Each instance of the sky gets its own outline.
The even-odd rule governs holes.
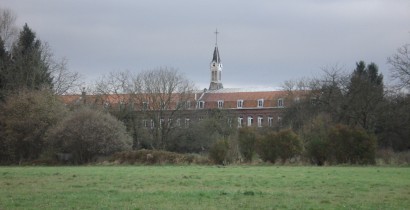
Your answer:
[[[296,0],[292,1],[260,0],[251,1],[245,0],[120,0],[116,1],[110,0],[0,0],[0,8],[12,10],[17,16],[17,25],[22,27],[26,22],[40,40],[48,42],[56,58],[67,58],[69,70],[80,72],[86,83],[92,83],[110,72],[123,71],[139,72],[164,67],[175,68],[196,84],[199,89],[208,88],[210,80],[210,64],[215,44],[215,30],[219,30],[218,39],[218,46],[223,66],[222,81],[225,87],[280,87],[286,80],[297,80],[303,78],[318,77],[323,74],[322,68],[338,66],[350,73],[358,61],[373,62],[377,64],[387,83],[389,82],[389,67],[387,57],[392,56],[400,46],[410,42],[410,0]]]

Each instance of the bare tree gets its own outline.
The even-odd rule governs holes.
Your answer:
[[[193,83],[188,80],[174,68],[162,67],[142,72],[138,74],[133,74],[129,72],[113,72],[106,76],[96,83],[95,88],[95,94],[100,95],[101,99],[110,102],[107,98],[132,108],[133,113],[127,113],[128,115],[138,113],[135,117],[141,122],[142,126],[149,134],[151,140],[149,144],[153,148],[165,149],[172,134],[175,130],[178,118],[180,117],[181,111],[194,105],[193,96],[194,87]],[[111,111],[121,111],[121,106],[120,109],[115,108]],[[119,104],[109,104],[114,106]]]
[[[175,129],[175,123],[179,117],[180,111],[186,109],[191,103],[190,99],[193,99],[192,95],[194,90],[194,85],[175,69],[164,67],[140,73],[133,81],[133,93],[138,104],[142,105],[142,109],[145,118],[151,122],[151,134],[153,141],[152,147],[157,146],[164,150],[167,146],[169,138]],[[196,104],[193,100],[191,104]]]
[[[4,41],[6,50],[10,50],[12,45],[17,38],[18,34],[18,30],[16,26],[15,27],[16,16],[11,10],[5,9],[0,8],[0,36],[3,41]]]
[[[77,72],[72,72],[68,70],[68,64],[67,59],[63,58],[60,62],[54,63],[53,68],[52,66],[53,85],[54,93],[58,95],[62,95],[76,91],[75,90],[75,88],[77,88],[83,85],[80,74]]]
[[[410,44],[406,44],[401,47],[397,49],[397,53],[393,55],[394,56],[388,58],[388,63],[392,66],[390,70],[391,70],[391,75],[392,79],[397,80],[399,81],[398,86],[399,84],[399,88],[406,88],[410,90]]]

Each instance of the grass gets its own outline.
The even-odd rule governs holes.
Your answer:
[[[226,167],[206,166],[85,166],[81,167],[0,167],[0,209],[410,209],[410,168],[372,167],[292,167],[260,166],[230,166]]]

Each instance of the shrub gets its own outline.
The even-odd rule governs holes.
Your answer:
[[[299,138],[294,132],[289,129],[284,130],[277,132],[270,132],[260,138],[258,142],[258,153],[263,161],[269,161],[273,163],[279,158],[284,162],[289,159],[296,156],[301,154],[302,150],[302,144]]]
[[[251,162],[252,160],[253,155],[255,154],[256,136],[255,130],[249,127],[245,127],[240,129],[239,130],[238,138],[239,142],[239,147],[241,155],[244,157],[245,161]]]
[[[209,162],[199,155],[183,154],[166,151],[160,150],[149,150],[141,149],[143,150],[125,151],[116,153],[111,156],[111,161],[115,161],[120,163],[131,164],[147,164],[151,165],[156,164],[185,164],[198,163],[203,164]]]
[[[87,108],[82,108],[73,112],[60,123],[49,131],[47,137],[48,142],[53,151],[61,153],[71,153],[74,163],[85,163],[90,161],[97,156],[104,156],[112,154],[115,152],[132,149],[132,139],[126,132],[125,125],[109,114]]]
[[[332,160],[339,164],[347,163],[350,164],[374,164],[375,162],[376,142],[376,138],[372,135],[367,134],[365,130],[358,128],[350,128],[344,125],[337,125],[330,129],[328,140],[330,145],[330,152]]]
[[[331,124],[331,120],[330,117],[324,114],[320,114],[312,120],[312,122],[304,126],[303,131],[304,140],[305,144],[305,156],[309,159],[311,163],[318,165],[322,165],[328,160],[329,152],[328,136],[329,128]]]
[[[229,145],[228,141],[223,139],[219,139],[212,145],[209,151],[209,158],[216,164],[224,164],[229,150]]]
[[[17,93],[6,98],[5,104],[1,104],[0,111],[0,160],[4,162],[16,163],[17,162],[34,160],[38,158],[43,151],[44,145],[44,134],[50,127],[54,125],[64,117],[67,111],[63,104],[49,91],[31,91],[25,90]]]
[[[329,148],[327,140],[318,136],[311,136],[309,141],[307,142],[306,149],[306,153],[308,158],[310,159],[311,163],[321,166],[327,161],[328,157],[328,152]]]

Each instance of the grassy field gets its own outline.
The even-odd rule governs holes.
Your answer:
[[[226,167],[206,166],[85,166],[83,167],[0,167],[0,209],[410,209],[410,168],[368,167],[298,167],[256,166],[230,166]]]

